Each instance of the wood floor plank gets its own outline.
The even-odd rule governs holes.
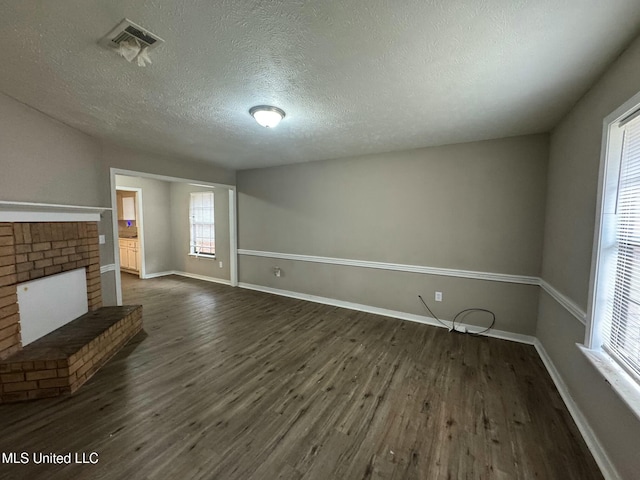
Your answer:
[[[388,479],[593,479],[603,478],[533,347],[495,339],[451,334],[447,330],[355,311],[172,276],[144,281],[123,273],[124,302],[144,304],[144,331],[99,371],[78,393],[71,397],[0,406],[0,452],[99,452],[97,465],[34,465],[0,464],[0,479],[168,479]]]

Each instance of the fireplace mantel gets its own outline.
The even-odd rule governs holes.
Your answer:
[[[95,222],[100,221],[100,215],[105,211],[111,211],[111,207],[97,207],[55,204],[9,201],[0,201],[0,222]]]

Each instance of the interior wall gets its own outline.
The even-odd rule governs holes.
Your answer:
[[[210,190],[205,188],[177,182],[171,184],[171,212],[172,218],[171,222],[173,238],[173,264],[176,271],[219,279],[230,280],[229,210],[228,189],[222,188],[214,188],[215,241],[216,245],[216,259],[201,257],[188,256],[190,236],[189,227],[190,193]],[[222,268],[218,265],[222,261]]]
[[[122,175],[116,175],[116,187],[136,187],[142,189],[142,200],[143,218],[145,271],[146,275],[174,270],[172,258],[173,253],[171,215],[171,183],[148,178],[126,176]]]
[[[551,134],[546,221],[542,277],[586,312],[587,308],[594,231],[599,167],[602,144],[603,119],[640,90],[640,37],[615,61],[605,74],[579,102]],[[605,380],[584,357],[574,344],[584,342],[585,327],[546,294],[541,293],[537,335],[560,373],[571,395],[587,419],[609,457],[623,478],[635,478],[640,470],[640,458],[637,454],[637,447],[640,443],[640,421],[634,417]]]
[[[537,276],[541,265],[548,136],[542,134],[376,155],[238,172],[238,236],[240,249],[341,258],[518,275]],[[500,313],[496,329],[525,334],[535,333],[537,289],[531,286],[451,277],[437,281],[431,275],[421,275],[404,284],[406,288],[401,293],[391,286],[402,276],[395,272],[349,267],[333,268],[334,273],[327,273],[327,265],[294,261],[285,270],[283,261],[244,255],[240,258],[239,275],[240,282],[322,296],[334,296],[342,300],[418,314],[426,314],[416,297],[419,292],[429,301],[433,300],[435,288],[443,292],[443,303],[430,302],[436,314],[450,319],[455,312],[470,307],[489,308]],[[387,290],[374,285],[381,276],[386,279]],[[274,266],[282,267],[283,277],[276,277],[271,273]],[[353,292],[349,278],[357,278],[357,292]],[[513,298],[513,291],[522,302],[505,302],[504,298]],[[476,295],[490,289],[493,295]]]
[[[108,191],[102,184],[105,178],[102,174],[100,167],[99,148],[93,138],[61,123],[5,95],[0,94],[0,160],[2,168],[0,195],[1,200],[103,207],[110,207]]]

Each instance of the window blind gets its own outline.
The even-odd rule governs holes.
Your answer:
[[[614,278],[607,279],[607,284],[613,286],[613,292],[608,297],[607,313],[604,325],[604,349],[640,382],[640,116],[624,125],[622,154],[617,196],[615,229],[616,233]]]
[[[214,196],[213,192],[198,192],[196,193],[191,193],[190,212],[190,224],[191,228],[190,243],[190,252],[196,254],[215,255],[215,233],[214,210]]]

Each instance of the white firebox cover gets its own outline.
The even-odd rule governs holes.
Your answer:
[[[82,268],[23,283],[17,285],[17,293],[20,317],[22,344],[24,346],[53,331],[67,323],[88,312],[87,290],[85,269]]]

